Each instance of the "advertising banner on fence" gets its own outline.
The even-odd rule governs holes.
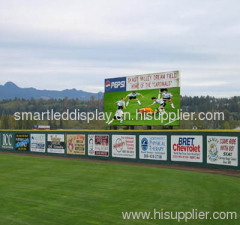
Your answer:
[[[207,136],[207,163],[212,164],[224,165],[229,166],[238,166],[238,137],[216,136]]]
[[[64,154],[65,150],[63,149],[65,149],[64,134],[48,134],[47,141],[47,152],[49,153],[53,153]]]
[[[136,135],[112,135],[112,157],[125,158],[136,158]]]
[[[91,156],[98,156],[109,157],[109,135],[88,135],[88,155]]]
[[[31,134],[30,145],[30,151],[35,152],[45,152],[46,146],[45,134]]]
[[[21,151],[28,151],[29,149],[30,139],[29,134],[16,134],[15,137],[15,149]]]
[[[174,161],[193,162],[199,162],[197,163],[203,162],[203,140],[202,136],[189,136],[181,135],[183,136],[172,135],[171,138],[171,160]]]
[[[167,160],[167,136],[163,135],[140,135],[139,138],[139,157],[140,159],[159,160]]]
[[[14,148],[14,135],[11,133],[2,133],[1,136],[1,149],[4,150],[13,150]]]
[[[80,134],[78,135],[67,135],[67,154],[84,155],[85,155],[85,135],[80,135]]]

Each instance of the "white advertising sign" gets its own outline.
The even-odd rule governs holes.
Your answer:
[[[88,155],[93,156],[98,156],[109,157],[109,135],[88,135]]]
[[[45,134],[31,134],[30,141],[30,151],[35,152],[45,152],[46,142],[45,138]]]
[[[157,160],[167,160],[167,136],[163,135],[140,135],[139,138],[139,157],[140,159]]]
[[[171,138],[171,160],[174,161],[193,162],[199,162],[197,163],[203,162],[203,140],[202,136],[194,136],[182,135],[180,136],[176,135],[172,135]]]
[[[47,141],[47,152],[49,153],[53,153],[64,154],[65,150],[65,147],[64,134],[48,134]]]
[[[134,135],[112,135],[112,157],[125,158],[136,158],[136,136]]]
[[[229,166],[238,166],[238,137],[216,136],[207,136],[207,163],[212,164],[224,165]]]

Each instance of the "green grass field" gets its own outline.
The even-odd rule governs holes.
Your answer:
[[[119,224],[180,224],[174,220],[163,221],[155,220],[123,220],[122,215],[122,211],[148,211],[159,210],[188,211],[194,208],[200,211],[238,211],[240,207],[239,195],[240,189],[240,183],[238,178],[209,174],[200,173],[133,165],[124,165],[112,163],[98,162],[80,161],[52,158],[44,158],[21,155],[10,155],[0,154],[0,166],[1,170],[0,181],[0,225],[20,224],[40,225],[75,225],[102,224],[106,225]],[[239,221],[214,220],[208,221],[193,220],[188,224],[239,224]]]
[[[155,96],[156,97],[158,97],[158,89],[154,90],[149,90],[138,91],[136,92],[141,93],[144,97],[138,96],[139,99],[142,105],[140,107],[136,100],[131,100],[128,106],[124,111],[125,112],[129,112],[131,115],[131,120],[127,117],[123,124],[122,124],[118,121],[114,121],[111,125],[161,125],[167,124],[169,123],[169,119],[162,122],[161,120],[136,120],[136,109],[145,108],[147,108],[150,104],[154,103],[153,102],[151,98]],[[115,102],[122,99],[122,98],[127,96],[127,94],[132,93],[129,91],[127,92],[115,92],[105,93],[104,96],[104,111],[108,113],[112,112],[112,118],[117,110],[117,106]],[[176,109],[172,109],[172,108],[168,102],[167,103],[165,109],[166,112],[175,112],[177,116],[177,109],[180,109],[180,88],[169,88],[169,92],[172,93],[173,97],[173,101],[175,108]],[[168,125],[180,125],[180,123],[178,119],[177,121],[173,122]],[[150,107],[154,110],[158,108],[159,104],[156,104]],[[124,101],[127,102],[128,98]]]

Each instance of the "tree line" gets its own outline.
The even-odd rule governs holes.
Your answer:
[[[66,98],[62,99],[23,99],[19,99],[7,100],[9,99],[0,100],[0,129],[31,129],[33,125],[50,125],[52,129],[106,129],[103,121],[96,120],[89,123],[82,120],[78,121],[52,120],[46,121],[23,120],[14,121],[13,114],[16,112],[45,112],[48,110],[52,109],[56,112],[65,112],[68,108],[70,112],[78,108],[83,112],[93,112],[97,109],[100,111],[104,111],[104,104],[103,99],[95,99],[93,96],[90,100],[70,99]],[[183,112],[196,112],[196,120],[181,121],[180,128],[189,129],[197,128],[198,129],[232,129],[240,126],[240,97],[224,98],[218,98],[207,96],[195,97],[181,96],[181,108]],[[198,119],[198,112],[224,112],[225,117],[225,121],[202,121]],[[158,126],[157,129],[162,128]]]

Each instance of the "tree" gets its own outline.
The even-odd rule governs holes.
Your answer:
[[[225,121],[224,124],[224,129],[230,129],[230,125],[228,121]]]
[[[2,114],[1,119],[1,128],[4,129],[9,129],[9,125],[8,121],[9,117],[8,115]]]

